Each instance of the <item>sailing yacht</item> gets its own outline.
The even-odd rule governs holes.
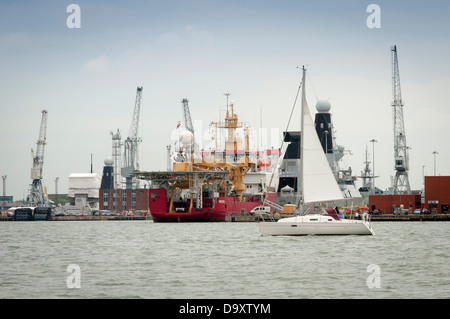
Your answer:
[[[262,235],[374,235],[371,226],[368,214],[363,214],[360,219],[340,219],[338,216],[337,208],[325,208],[322,204],[327,202],[331,202],[335,203],[344,200],[342,193],[339,187],[328,162],[319,139],[307,104],[305,92],[305,80],[306,70],[303,66],[302,89],[301,136],[300,141],[301,145],[300,168],[301,189],[302,201],[295,217],[281,218],[276,222],[263,222],[259,223],[259,230]]]

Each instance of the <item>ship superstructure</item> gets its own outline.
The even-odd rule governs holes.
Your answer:
[[[300,203],[300,131],[293,131],[291,132],[284,132],[284,142],[288,143],[283,155],[283,159],[279,169],[279,178],[277,202],[280,205],[292,204],[298,207]]]

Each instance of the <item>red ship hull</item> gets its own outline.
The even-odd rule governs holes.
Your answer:
[[[248,213],[253,209],[262,204],[261,200],[256,198],[247,198],[248,201],[240,201],[235,197],[220,197],[218,198],[214,207],[212,205],[212,201],[205,199],[203,203],[203,208],[199,210],[194,208],[189,212],[169,212],[169,203],[166,199],[166,189],[153,189],[149,192],[155,194],[150,197],[149,206],[150,212],[154,222],[225,222],[226,216],[230,215],[233,216]],[[268,200],[275,201],[276,193],[268,193]]]
[[[225,222],[226,213],[222,212],[216,212],[208,210],[196,211],[183,213],[177,212],[173,213],[165,212],[151,212],[152,218],[154,222]]]

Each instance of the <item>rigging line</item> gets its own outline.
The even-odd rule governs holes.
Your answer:
[[[292,117],[299,94],[301,88],[303,84],[304,83],[300,82],[296,95],[292,108],[288,122],[286,128],[285,132],[287,133]],[[269,189],[273,180],[274,172],[273,172],[271,176],[269,183],[268,187]],[[279,154],[279,155],[276,162],[275,169],[277,169],[279,160],[281,156],[280,155],[282,154]],[[285,139],[283,138],[280,148],[280,150],[283,148],[284,142]],[[264,206],[266,199],[266,197],[264,197],[262,205]]]
[[[310,79],[309,72],[306,72],[306,74],[310,83],[310,85],[313,91],[313,93],[316,99],[317,102],[318,100],[316,93],[314,89],[314,86],[312,84],[311,77]]]

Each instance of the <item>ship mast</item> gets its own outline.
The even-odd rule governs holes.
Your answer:
[[[225,93],[227,100],[227,110],[224,124],[218,127],[227,129],[227,139],[225,143],[225,151],[232,151],[236,153],[238,148],[237,144],[237,140],[235,136],[235,130],[242,127],[242,124],[238,122],[238,115],[234,113],[234,104],[233,100],[229,105],[229,97],[230,93]],[[231,112],[229,112],[229,108],[231,108]]]

